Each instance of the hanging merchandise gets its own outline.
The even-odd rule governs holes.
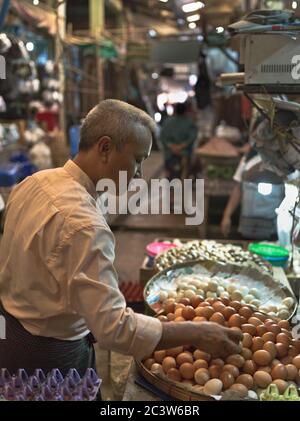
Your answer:
[[[200,53],[199,62],[199,74],[197,82],[195,88],[196,99],[198,107],[201,110],[205,108],[211,104],[211,91],[210,93],[211,85],[210,78],[209,78],[207,66],[206,62],[206,58],[205,54],[202,52]]]
[[[2,33],[0,36],[0,53],[5,60],[6,66],[6,79],[0,79],[0,94],[5,102],[6,106],[6,111],[0,113],[1,118],[12,119],[25,118],[27,109],[28,101],[39,91],[39,80],[37,79],[37,75],[35,63],[31,61],[27,51],[23,42],[13,35]]]

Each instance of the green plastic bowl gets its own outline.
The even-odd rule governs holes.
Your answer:
[[[260,256],[266,260],[274,266],[286,268],[289,258],[289,251],[279,246],[270,244],[262,243],[253,243],[249,245],[249,251],[256,254]]]

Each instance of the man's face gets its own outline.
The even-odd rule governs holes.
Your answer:
[[[121,171],[127,173],[127,182],[126,189],[133,178],[142,178],[142,164],[145,159],[147,159],[150,154],[152,145],[152,135],[149,129],[139,125],[134,128],[130,139],[128,139],[126,143],[119,148],[115,148],[111,154],[108,163],[109,167],[110,177],[114,182],[116,186],[116,191],[119,196],[125,193],[119,183],[119,174]]]

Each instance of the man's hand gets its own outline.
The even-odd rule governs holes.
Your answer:
[[[220,224],[221,231],[225,238],[227,238],[229,235],[231,229],[232,221],[231,223],[231,218],[229,217],[224,216],[222,220],[221,225]]]
[[[167,349],[184,345],[192,345],[212,355],[213,359],[219,357],[225,359],[228,355],[239,353],[241,350],[239,343],[242,339],[242,333],[222,326],[215,323],[209,322],[196,323],[192,322],[170,322],[166,323],[163,323],[163,331],[161,340],[158,345],[157,350]]]
[[[224,359],[230,355],[240,353],[241,349],[239,343],[242,339],[242,334],[236,331],[219,325],[215,323],[209,322],[203,322],[198,325],[199,335],[199,339],[193,345],[205,352],[209,353],[214,358],[222,358]]]

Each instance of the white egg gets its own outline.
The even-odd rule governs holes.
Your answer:
[[[245,296],[244,299],[246,303],[250,303],[251,301],[255,299],[255,296],[254,296],[250,294],[249,294]]]
[[[241,286],[240,289],[241,293],[245,296],[249,293],[249,288],[245,286]]]
[[[229,286],[228,284],[227,290],[231,295],[236,289],[236,285],[230,284]]]
[[[219,295],[226,290],[224,288],[223,286],[218,286],[217,291],[217,292]]]
[[[232,294],[231,292],[231,299],[234,301],[239,301],[243,298],[243,294],[240,292],[242,291],[236,290],[235,291],[234,290]]]
[[[271,317],[276,317],[276,313],[274,312],[268,312],[268,315]]]
[[[218,288],[219,284],[218,286],[218,282],[212,280],[212,282],[211,280],[208,284],[208,287],[209,291],[214,292],[216,292]]]
[[[196,295],[196,292],[193,290],[189,289],[185,291],[184,295],[185,297],[190,299],[191,298]]]
[[[252,399],[258,400],[258,396],[256,392],[252,390],[249,390],[248,393],[248,397]]]
[[[261,305],[261,301],[257,299],[255,299],[251,301],[250,304],[256,307],[259,307]]]
[[[188,288],[188,287],[187,283],[179,283],[178,287],[179,287],[180,290],[184,290]]]
[[[171,298],[176,298],[177,297],[177,293],[174,291],[168,291],[168,297]]]
[[[207,298],[216,298],[217,296],[218,295],[214,292],[208,291],[206,295]]]
[[[268,306],[268,313],[272,312],[277,313],[278,309],[277,306],[273,305],[269,305],[271,306]]]
[[[292,297],[289,297],[285,298],[282,302],[282,304],[287,306],[290,310],[294,305],[294,299]]]
[[[168,292],[166,291],[160,291],[159,295],[161,303],[162,302],[164,302],[168,297]]]
[[[178,302],[184,297],[184,293],[180,291],[180,292],[177,293],[176,301]]]
[[[267,313],[268,312],[268,308],[264,306],[260,306],[259,308],[259,312],[260,311],[264,313]]]
[[[277,314],[279,318],[283,320],[287,320],[289,317],[290,316],[290,312],[287,310],[280,310]]]
[[[259,289],[253,288],[249,290],[249,294],[252,295],[253,295],[257,298],[259,299],[260,298],[260,294],[258,290]]]
[[[221,298],[225,298],[229,299],[230,298],[230,294],[226,291],[225,291],[221,293],[220,296]]]

